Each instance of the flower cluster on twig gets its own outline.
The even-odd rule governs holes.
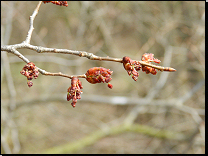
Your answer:
[[[81,90],[83,87],[80,80],[76,77],[72,77],[71,84],[72,85],[68,88],[67,93],[68,91],[67,96],[67,101],[71,100],[72,98],[72,102],[71,104],[74,108],[77,102],[77,99],[81,99],[81,95],[82,91]]]
[[[125,56],[124,58],[123,56],[123,65],[128,74],[128,75],[132,75],[132,79],[133,77],[134,81],[137,81],[139,74],[138,72],[141,68],[141,66],[139,62],[138,61],[134,61],[129,58],[130,57]]]
[[[45,5],[45,3],[51,3],[61,6],[66,6],[67,8],[68,4],[67,1],[43,1]]]
[[[161,61],[155,58],[154,59],[154,54],[150,53],[145,53],[144,55],[143,53],[141,60],[146,62],[149,63],[154,62],[158,64],[161,62]],[[150,74],[156,75],[157,73],[156,69],[155,68],[142,65],[142,71],[145,72],[146,72],[146,74],[147,74],[152,73]]]
[[[33,84],[31,80],[33,79],[33,76],[36,80],[38,78],[39,72],[37,68],[33,62],[30,62],[22,68],[22,71],[20,71],[21,74],[27,77],[27,80],[29,80],[27,83],[29,88],[30,87],[33,85]]]
[[[177,71],[173,68],[169,67],[164,67],[152,64],[150,63],[153,62],[159,64],[161,60],[154,58],[154,54],[148,53],[143,54],[140,61],[133,60],[126,56],[122,58],[101,57],[84,51],[76,51],[64,49],[59,49],[40,47],[34,46],[30,44],[24,44],[26,43],[30,43],[31,36],[33,31],[33,21],[38,12],[40,6],[42,2],[40,1],[32,16],[34,17],[30,19],[31,23],[28,35],[25,42],[23,42],[20,44],[12,45],[12,49],[10,46],[1,46],[1,50],[10,52],[14,54],[19,56],[22,60],[29,63],[22,68],[21,74],[27,77],[28,82],[27,83],[30,88],[33,84],[31,80],[38,77],[39,72],[44,75],[57,76],[67,77],[71,79],[71,86],[67,90],[67,101],[72,100],[71,104],[74,108],[77,102],[77,99],[81,99],[81,95],[82,91],[81,90],[83,87],[80,80],[77,78],[85,78],[88,82],[92,84],[101,83],[107,83],[109,88],[112,89],[113,85],[109,83],[112,79],[111,76],[113,72],[103,67],[94,67],[89,69],[85,74],[81,75],[71,76],[60,72],[56,73],[51,73],[41,69],[35,66],[35,64],[31,62],[15,49],[21,48],[25,48],[37,51],[42,53],[45,52],[59,53],[76,55],[81,57],[85,57],[91,60],[110,61],[122,63],[124,68],[127,72],[129,76],[132,76],[133,80],[136,81],[138,80],[139,73],[137,72],[141,70],[147,74],[152,73],[150,74],[156,75],[157,73],[156,69],[160,71],[167,71],[172,72]],[[68,6],[67,1],[42,1],[45,3],[52,3],[61,6]]]
[[[156,67],[159,70],[171,71],[175,71],[175,69],[170,68],[166,68],[158,66],[150,67],[152,66],[151,62],[155,62],[155,63],[159,64],[161,61],[155,58],[154,59],[154,54],[150,53],[146,53],[142,55],[141,61],[138,61],[132,60],[128,57],[127,56],[123,57],[123,58],[122,62],[125,70],[127,71],[128,75],[131,75],[135,82],[136,81],[137,81],[139,74],[138,72],[140,69],[147,74],[151,73],[151,74],[155,75],[157,74]],[[144,63],[144,62],[148,64],[146,66]]]
[[[113,72],[114,71],[110,71],[110,69],[108,69],[101,67],[95,67],[91,68],[87,71],[85,75],[86,75],[86,80],[90,83],[94,84],[103,82],[104,83],[108,83],[108,86],[111,90],[113,88],[112,84],[109,83],[112,79],[111,76]]]

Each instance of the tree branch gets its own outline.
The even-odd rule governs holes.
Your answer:
[[[1,46],[1,50],[4,51],[10,52],[16,55],[25,62],[27,63],[31,62],[29,60],[16,50],[17,49],[28,49],[33,50],[39,53],[56,53],[69,54],[87,58],[91,60],[107,61],[111,61],[116,62],[123,63],[122,58],[121,58],[101,57],[97,56],[92,53],[89,53],[85,51],[80,51],[64,49],[49,48],[38,46],[31,45],[23,42],[23,43],[18,44],[14,45]],[[146,61],[138,61],[141,65],[151,67],[157,69],[161,71],[171,71],[169,72],[177,71],[173,68],[169,67],[164,67],[160,66],[145,62]],[[39,72],[44,75],[57,76],[61,76],[70,78],[73,76],[64,75],[66,74],[54,73],[46,72],[43,70],[40,69]],[[79,78],[85,78],[82,74],[82,77],[80,74]]]
[[[25,41],[22,42],[27,43],[29,44],[31,40],[32,33],[34,29],[33,24],[33,22],[35,18],[38,13],[40,7],[42,3],[42,1],[39,1],[39,3],[35,9],[32,15],[31,17],[30,15],[30,27]]]
[[[1,46],[1,51],[6,51],[16,55],[17,56],[25,62],[28,63],[30,62],[26,57],[16,50],[19,49],[30,49],[35,51],[39,53],[56,53],[69,54],[87,58],[91,60],[107,61],[111,61],[116,62],[123,63],[123,62],[122,58],[113,58],[106,56],[108,57],[101,57],[97,56],[92,53],[90,53],[83,51],[79,51],[64,49],[48,48],[39,46],[35,46],[30,44],[32,33],[34,29],[33,24],[33,22],[35,18],[38,13],[40,7],[42,3],[42,1],[40,1],[34,11],[32,15],[31,17],[30,15],[30,25],[29,30],[27,35],[26,40],[19,44],[11,45],[7,45]],[[174,68],[158,66],[153,64],[142,61],[138,61],[142,66],[146,66],[151,67],[157,69],[161,71],[176,71]],[[57,73],[51,73],[46,71],[42,69],[37,67],[39,72],[44,75],[51,76],[60,76],[64,77],[71,78],[74,76],[70,76],[62,73],[61,72]],[[77,75],[77,77],[82,78],[86,78],[85,74],[81,75]]]

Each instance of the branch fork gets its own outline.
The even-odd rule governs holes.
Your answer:
[[[101,67],[94,67],[89,69],[85,74],[79,75],[68,75],[60,72],[54,73],[48,72],[38,67],[32,62],[19,52],[17,49],[29,49],[37,52],[38,53],[55,53],[68,54],[75,55],[81,57],[85,57],[91,60],[108,61],[116,62],[118,63],[122,63],[129,76],[131,76],[136,82],[139,76],[138,72],[140,69],[147,74],[152,73],[150,74],[156,75],[157,71],[155,70],[172,72],[177,71],[173,68],[169,67],[164,67],[152,64],[150,62],[160,63],[160,60],[153,58],[154,54],[148,53],[143,54],[140,61],[132,60],[126,56],[122,58],[112,58],[108,56],[106,57],[101,57],[85,51],[80,51],[64,49],[50,48],[43,47],[39,46],[35,46],[30,44],[32,33],[34,29],[33,24],[34,20],[38,13],[40,7],[42,3],[42,1],[40,1],[32,14],[29,19],[30,20],[30,24],[28,32],[25,41],[19,44],[9,45],[5,45],[1,46],[1,51],[5,51],[13,54],[17,56],[28,64],[25,65],[20,73],[25,76],[29,79],[28,85],[30,88],[33,84],[31,80],[34,76],[35,80],[39,75],[39,71],[42,75],[51,76],[58,76],[65,77],[71,79],[71,88],[68,89],[67,100],[73,99],[72,106],[75,107],[76,101],[81,98],[81,93],[80,89],[82,89],[81,83],[78,78],[85,78],[88,82],[93,84],[98,83],[108,83],[108,86],[111,90],[114,87],[109,83],[112,79],[111,76],[113,72],[108,69]],[[68,6],[67,1],[43,1],[45,3],[51,2],[51,3],[62,6]]]

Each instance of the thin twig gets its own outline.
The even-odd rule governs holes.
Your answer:
[[[29,44],[31,40],[32,33],[34,29],[33,24],[33,22],[35,18],[38,13],[40,7],[42,3],[42,1],[39,1],[39,2],[32,15],[31,17],[30,15],[30,27],[25,41],[22,41]]]
[[[101,57],[97,56],[92,53],[87,52],[83,51],[79,51],[64,49],[49,48],[38,46],[31,45],[30,42],[33,30],[34,30],[33,23],[34,20],[36,16],[37,15],[42,2],[41,0],[33,12],[32,16],[30,16],[30,27],[27,35],[26,40],[19,44],[3,46],[1,46],[1,51],[5,51],[10,52],[16,55],[25,62],[28,63],[30,62],[26,57],[17,51],[17,49],[30,49],[35,51],[39,53],[58,53],[75,55],[81,57],[85,57],[91,60],[110,61],[116,62],[123,63],[123,62],[122,58],[113,58],[106,56],[108,57]],[[173,68],[169,67],[165,67],[159,66],[149,63],[142,61],[138,61],[142,66],[146,66],[151,67],[157,69],[161,71],[177,71]],[[62,73],[61,72],[57,73],[51,73],[41,69],[42,68],[38,68],[39,72],[44,75],[51,76],[60,76],[70,78],[74,77]],[[82,78],[86,78],[85,74],[81,75],[77,75],[77,77]]]
[[[16,50],[17,49],[30,49],[35,51],[39,53],[56,53],[69,54],[87,58],[91,60],[107,61],[111,61],[116,62],[123,63],[122,59],[120,58],[102,57],[97,56],[92,53],[89,53],[85,51],[79,51],[64,49],[49,48],[27,44],[23,42],[24,43],[14,45],[2,46],[1,45],[1,50],[4,51],[10,52],[16,55],[25,62],[27,63],[31,62],[29,60]],[[164,67],[160,66],[145,62],[146,61],[138,61],[141,65],[151,67],[157,69],[161,71],[167,71],[171,72],[176,71],[174,68],[168,67]],[[57,76],[61,76],[71,78],[73,77],[71,76],[60,73],[55,73],[45,72],[39,68],[38,68],[40,73],[44,75]],[[78,75],[79,78],[84,78],[86,77],[82,75]]]
[[[138,61],[141,65],[151,67],[157,69],[161,71],[167,71],[172,72],[176,71],[176,69],[169,67],[164,67],[156,65],[149,63],[147,63],[143,61]]]
[[[72,76],[64,74],[60,72],[58,73],[54,73],[48,72],[38,67],[37,67],[39,72],[43,75],[50,76],[59,76],[66,77],[72,79],[73,76],[80,78],[86,78],[85,74],[81,75],[72,75]],[[27,63],[32,62],[23,55],[15,49],[14,50],[13,46],[7,46],[9,47],[5,46],[2,46],[1,50],[9,52],[17,56],[25,62]],[[21,45],[20,43],[19,45]]]
[[[83,51],[77,51],[65,49],[47,48],[39,46],[29,45],[31,44],[20,43],[22,44],[11,45],[5,46],[1,46],[1,50],[4,51],[10,52],[16,55],[25,62],[28,63],[30,62],[27,58],[16,50],[17,49],[30,49],[38,52],[39,53],[55,53],[70,54],[82,57],[85,57],[91,60],[107,61],[111,61],[116,62],[123,63],[121,58],[102,57],[97,56],[92,53],[90,53]],[[176,71],[174,68],[168,67],[164,67],[156,65],[142,61],[138,61],[141,65],[151,67],[157,69],[161,71],[167,71],[171,72]],[[42,72],[40,68],[39,72],[44,75],[57,76],[61,76],[70,78],[73,76],[70,76],[63,74],[58,73]],[[78,76],[78,77],[82,78],[86,78],[83,76]]]
[[[43,75],[50,76],[59,76],[66,77],[72,79],[72,77],[85,78],[86,78],[86,75],[85,74],[81,75],[74,75],[70,76],[62,73],[61,72],[57,73],[54,73],[48,72],[37,67],[39,72]]]

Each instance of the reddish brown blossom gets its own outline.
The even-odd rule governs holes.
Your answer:
[[[140,60],[147,62],[147,63],[154,62],[158,64],[161,62],[161,61],[155,58],[154,59],[154,54],[150,53],[146,53],[142,55],[142,59]]]
[[[134,81],[137,81],[139,74],[138,72],[141,68],[141,66],[139,62],[138,61],[134,61],[129,58],[130,57],[125,56],[124,58],[123,56],[123,65],[128,74],[128,75],[132,75],[132,79],[133,77]]]
[[[31,80],[34,78],[37,79],[39,75],[39,73],[38,69],[33,62],[30,62],[22,68],[22,71],[20,71],[21,74],[27,77],[27,80],[29,80],[27,83],[30,88],[33,84]]]
[[[82,91],[81,90],[83,87],[80,80],[76,77],[72,77],[71,84],[72,85],[68,88],[67,93],[68,91],[67,96],[67,101],[71,100],[72,98],[72,103],[70,104],[74,107],[75,107],[77,100],[77,99],[81,99],[81,95]]]
[[[148,63],[154,62],[158,64],[161,62],[161,61],[155,58],[154,59],[154,54],[150,53],[146,53],[142,55],[142,61],[144,61]],[[142,66],[142,71],[145,72],[146,72],[146,74],[147,74],[152,73],[150,74],[156,75],[157,73],[156,69],[151,67],[146,66]]]
[[[33,83],[32,81],[28,81],[27,83],[29,88],[30,87],[34,84]]]
[[[108,82],[108,86],[111,90],[113,87],[113,85],[109,83]]]
[[[51,3],[61,6],[66,6],[67,8],[68,4],[67,1],[43,1],[45,5],[45,3]]]
[[[113,88],[112,84],[109,84],[109,83],[112,79],[111,76],[113,72],[114,71],[110,71],[110,69],[108,69],[101,67],[94,67],[92,68],[91,68],[87,71],[85,75],[86,75],[86,80],[90,83],[94,84],[103,82],[104,83],[108,83],[108,86],[111,90]]]

